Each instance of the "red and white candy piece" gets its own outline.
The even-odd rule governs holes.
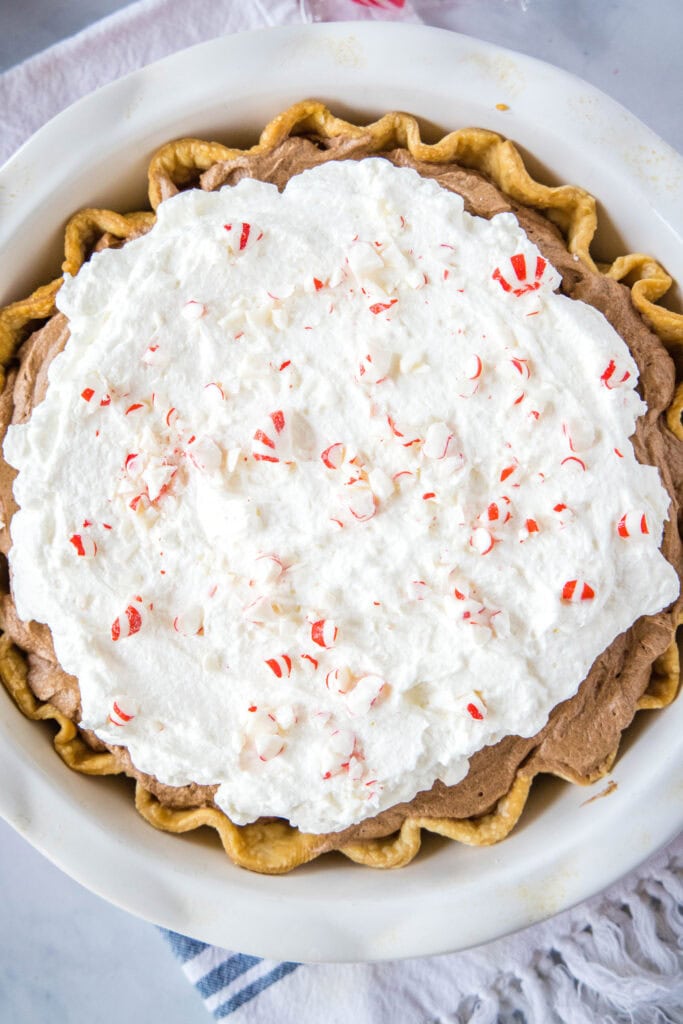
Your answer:
[[[301,666],[309,676],[318,670],[319,664],[319,659],[308,653],[300,654]]]
[[[108,407],[111,403],[111,396],[101,387],[95,388],[91,386],[86,386],[81,393],[81,397],[87,405],[90,412],[99,407]]]
[[[229,246],[233,254],[240,254],[252,248],[259,241],[263,238],[263,231],[255,225],[247,222],[232,222],[223,225],[224,230],[228,233],[229,242]]]
[[[369,674],[360,677],[353,688],[346,695],[346,708],[353,715],[367,714],[370,710],[388,691],[388,684],[382,677],[376,674]]]
[[[407,448],[415,444],[420,443],[421,438],[416,436],[416,432],[409,429],[403,424],[397,425],[396,420],[391,416],[387,416],[387,422],[393,436],[397,438],[403,446]]]
[[[343,465],[346,455],[346,446],[340,442],[335,442],[323,451],[320,456],[323,463],[328,469],[337,470]]]
[[[478,390],[483,372],[483,362],[480,356],[475,353],[471,353],[464,361],[458,376],[457,385],[459,397],[468,398],[472,397]]]
[[[450,571],[448,575],[448,584],[454,599],[448,606],[451,613],[465,620],[472,620],[486,613],[486,606],[474,596],[474,587],[459,575],[459,571],[457,568]]]
[[[70,542],[74,547],[79,557],[93,558],[96,555],[98,548],[96,541],[88,534],[83,533],[81,534],[73,534],[70,538]]]
[[[226,397],[225,391],[221,383],[216,381],[211,381],[204,386],[204,392],[207,398],[213,403],[217,404],[225,401]]]
[[[348,729],[341,728],[332,721],[327,726],[327,735],[325,745],[321,753],[320,767],[324,780],[348,768],[356,746],[356,738],[353,732]]]
[[[166,366],[169,360],[169,353],[156,342],[149,345],[141,357],[142,362],[147,365],[154,366]]]
[[[530,537],[539,532],[539,526],[537,520],[533,518],[527,518],[523,526],[519,532],[519,539],[520,543],[524,542]]]
[[[392,475],[392,480],[395,485],[398,486],[399,490],[405,490],[415,479],[415,473],[409,470],[402,470]]]
[[[564,528],[572,522],[573,522],[576,516],[573,510],[564,503],[557,503],[552,510],[560,528]]]
[[[290,705],[283,705],[273,711],[272,713],[276,720],[278,727],[286,731],[298,722],[298,717],[294,708]]]
[[[439,421],[433,423],[428,427],[422,447],[423,455],[429,459],[442,460],[455,455],[456,442],[454,432],[444,423]]]
[[[469,602],[473,602],[476,607],[477,611],[484,610],[485,606],[482,602],[480,592],[478,586],[462,576],[460,568],[456,567],[449,572],[447,578],[447,590],[459,604],[456,606],[458,615],[462,615],[463,609],[470,609]]]
[[[518,297],[540,288],[547,265],[546,261],[541,255],[528,262],[525,254],[519,253],[512,256],[509,261],[513,274],[506,268],[496,267],[492,274],[492,278],[500,284],[504,291]]]
[[[577,472],[586,472],[586,463],[578,455],[570,455],[561,460],[560,465],[565,468]]]
[[[180,418],[178,411],[175,407],[170,407],[165,416],[165,422],[168,428],[172,430],[175,429],[179,429],[181,425]]]
[[[131,482],[131,487],[140,488],[140,477],[145,467],[144,457],[141,453],[131,452],[126,455],[123,468],[125,475]]]
[[[171,465],[164,463],[162,459],[152,458],[142,472],[141,477],[147,488],[147,492],[146,496],[152,504],[163,494],[167,492],[178,470],[176,466]]]
[[[397,297],[386,302],[379,302],[372,304],[369,308],[369,310],[374,316],[390,310],[398,301]]]
[[[348,509],[353,519],[359,522],[364,522],[369,520],[375,515],[377,510],[376,503],[376,498],[370,486],[366,481],[358,480],[349,485],[349,489],[346,496]]]
[[[282,575],[284,571],[284,567],[282,562],[276,555],[270,554],[263,554],[258,556],[255,560],[252,572],[252,579],[255,583],[264,584],[276,582]]]
[[[137,479],[143,471],[144,465],[144,461],[139,453],[128,453],[124,462],[124,469],[127,475],[133,479]]]
[[[595,591],[586,581],[579,579],[573,579],[565,582],[562,589],[562,600],[567,603],[577,603],[594,599],[595,595]]]
[[[152,506],[148,495],[145,491],[140,493],[135,494],[128,503],[130,509],[139,515],[142,514]]]
[[[481,624],[481,617],[486,611],[486,607],[480,602],[470,597],[455,598],[458,602],[456,607],[462,619],[470,622],[479,621]]]
[[[127,416],[133,414],[146,412],[148,409],[148,403],[145,399],[144,401],[135,401],[128,405],[124,413]]]
[[[283,410],[277,410],[269,415],[269,421],[264,429],[257,429],[252,440],[252,455],[255,460],[274,463],[284,461],[288,453],[287,449],[286,418]]]
[[[384,269],[384,261],[378,252],[376,247],[370,242],[355,238],[349,248],[345,263],[351,270],[359,283],[366,283],[374,281],[379,273]]]
[[[479,379],[482,375],[483,371],[483,362],[480,356],[476,353],[472,353],[466,357],[462,367],[461,374],[465,379],[474,381]]]
[[[454,597],[458,600],[462,601],[470,597],[470,584],[459,575],[457,569],[454,569],[449,572],[448,578],[449,584],[452,589]]]
[[[259,732],[254,737],[254,747],[258,756],[261,761],[265,762],[269,761],[283,753],[286,746],[285,740],[276,732],[271,733],[263,732]]]
[[[494,546],[495,540],[491,532],[487,529],[483,527],[478,527],[473,530],[469,540],[469,543],[473,550],[482,555],[490,553]]]
[[[321,277],[312,274],[305,277],[304,282],[303,289],[306,294],[313,294],[322,290],[330,284],[329,280],[325,280]]]
[[[508,464],[502,468],[499,478],[500,482],[503,482],[511,476],[517,471],[519,464],[517,459],[513,456]]]
[[[354,684],[354,678],[349,668],[344,666],[331,669],[326,675],[325,680],[325,684],[328,690],[341,694],[346,694],[351,690]]]
[[[281,754],[285,748],[286,742],[279,732],[279,723],[275,714],[264,709],[251,708],[247,726],[247,737],[253,744],[256,753],[261,761],[266,762]]]
[[[393,353],[377,345],[369,344],[366,353],[361,357],[359,368],[359,376],[364,384],[378,384],[386,379],[390,371],[393,358]]]
[[[496,522],[500,524],[506,523],[512,518],[510,509],[511,501],[508,496],[504,495],[489,503],[486,510],[478,516],[480,521],[488,523]]]
[[[531,376],[528,357],[527,357],[520,353],[514,352],[510,354],[509,359],[511,365],[515,372],[524,380],[529,380]]]
[[[341,758],[342,762],[346,761],[352,756],[355,745],[355,734],[350,730],[342,728],[333,728],[330,734],[328,742],[328,748],[337,758]]]
[[[287,654],[281,654],[281,655],[265,660],[265,663],[277,678],[281,679],[290,677],[292,669],[292,658]]]
[[[122,727],[126,725],[136,717],[139,712],[139,705],[137,701],[125,695],[117,695],[113,699],[110,711],[108,717],[108,722],[118,727]]]
[[[645,513],[639,510],[632,510],[623,515],[619,520],[617,524],[617,532],[620,537],[625,538],[649,534],[648,522]]]
[[[394,493],[395,487],[395,481],[385,473],[381,468],[376,466],[368,474],[368,483],[375,497],[380,501],[385,501]]]
[[[337,624],[331,619],[319,619],[311,624],[311,639],[319,646],[323,648],[331,648],[335,643],[337,639],[339,630]]]
[[[207,309],[204,304],[195,300],[190,300],[185,303],[181,309],[181,315],[186,321],[191,322],[197,321],[206,315]]]
[[[173,628],[176,633],[186,637],[191,637],[203,634],[203,609],[197,605],[191,605],[176,616],[173,621]]]
[[[367,475],[364,471],[361,459],[353,450],[346,448],[344,459],[340,468],[340,482],[346,486],[353,484],[362,480],[367,483]]]
[[[594,440],[595,433],[590,423],[584,420],[581,421],[576,420],[563,422],[562,427],[563,433],[570,449],[573,453],[584,452],[590,448]]]
[[[466,713],[476,721],[481,721],[485,719],[487,714],[487,706],[480,694],[474,691],[469,697],[465,706]]]
[[[512,374],[516,382],[523,381],[527,381],[531,375],[528,358],[519,353],[512,352],[507,365],[511,368]],[[520,407],[527,397],[527,391],[522,391],[517,393],[512,402],[513,406]],[[532,418],[537,419],[534,415]]]
[[[117,616],[111,627],[111,637],[113,641],[129,637],[139,632],[142,625],[142,617],[139,609],[134,604],[129,604],[121,615]]]
[[[188,454],[193,464],[201,471],[207,473],[216,472],[221,466],[223,453],[219,445],[209,436],[204,435],[197,438],[188,445]]]
[[[624,364],[617,360],[611,359],[601,375],[600,379],[605,386],[610,390],[618,388],[626,384],[631,377],[631,373]]]

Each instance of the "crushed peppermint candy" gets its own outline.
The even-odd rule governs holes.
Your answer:
[[[96,541],[91,535],[78,533],[72,535],[69,539],[79,557],[93,558],[97,554],[98,548]]]
[[[107,720],[111,724],[119,728],[126,726],[139,714],[139,704],[135,699],[125,695],[118,695],[112,700],[110,709]]]
[[[271,671],[278,679],[287,678],[291,675],[292,669],[292,659],[288,654],[283,654],[276,657],[266,659],[265,663]]]
[[[111,639],[115,641],[132,636],[140,631],[142,627],[142,616],[138,607],[133,604],[129,604],[125,609],[123,613],[115,618],[111,626]]]

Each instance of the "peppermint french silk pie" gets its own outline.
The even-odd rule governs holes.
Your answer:
[[[402,866],[416,856],[422,828],[475,846],[497,842],[514,827],[539,772],[589,784],[608,772],[635,711],[669,704],[678,688],[681,550],[678,513],[683,473],[682,394],[668,350],[683,342],[683,318],[656,304],[672,282],[649,256],[626,256],[598,268],[588,252],[596,225],[595,200],[578,187],[546,187],[530,179],[513,144],[490,131],[467,127],[427,146],[413,117],[395,112],[366,127],[338,120],[320,103],[305,100],[276,117],[249,151],[187,138],[164,146],[150,162],[150,213],[81,210],[66,228],[64,276],[0,311],[0,357],[4,367],[1,547],[10,565],[1,607],[0,674],[24,715],[56,722],[55,749],[71,768],[91,774],[132,776],[137,809],[153,826],[178,833],[211,824],[235,864],[277,874],[334,849],[370,867]]]

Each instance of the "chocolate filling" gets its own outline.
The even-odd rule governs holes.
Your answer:
[[[359,839],[389,835],[398,829],[406,817],[471,818],[489,812],[509,790],[518,772],[530,777],[546,771],[577,782],[591,781],[604,771],[649,682],[653,661],[667,648],[673,636],[680,598],[673,607],[654,616],[641,617],[599,656],[575,696],[554,708],[545,727],[532,738],[509,736],[493,746],[481,749],[471,758],[468,776],[451,788],[437,781],[431,789],[366,821],[324,838],[321,852]],[[409,166],[463,196],[468,212],[488,218],[505,210],[514,212],[526,233],[562,276],[561,291],[598,308],[628,344],[640,371],[640,391],[649,408],[637,425],[633,443],[638,461],[657,466],[672,502],[661,551],[681,575],[683,558],[679,527],[681,493],[683,489],[683,447],[668,430],[662,415],[674,395],[674,365],[663,346],[632,306],[629,289],[590,270],[570,254],[558,230],[544,216],[509,199],[479,173],[449,164],[428,164],[414,160],[405,149],[381,153],[396,166]],[[330,159],[360,159],[371,154],[363,137],[354,139],[289,138],[269,153],[243,156],[211,166],[195,184],[208,191],[251,177],[273,183],[281,190],[293,175]],[[48,626],[20,621],[9,592],[0,603],[0,625],[28,655],[30,686],[39,699],[50,702],[76,723],[81,715],[78,680],[64,672],[57,662]],[[46,393],[48,365],[70,337],[66,318],[58,313],[24,343],[0,400],[0,437],[9,423],[25,422]],[[126,747],[107,746],[90,731],[82,730],[83,740],[96,750],[110,749],[123,772],[136,778],[166,806],[180,808],[212,805],[216,786],[168,786],[134,768]],[[16,507],[11,489],[16,472],[0,459],[0,504],[4,523],[9,524]],[[7,525],[0,530],[0,551],[7,555],[11,542]]]

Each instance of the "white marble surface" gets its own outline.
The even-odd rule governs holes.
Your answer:
[[[0,819],[0,1024],[82,1024],[87,1021],[99,1024],[204,1024],[209,1019],[197,993],[189,986],[157,929],[100,899],[63,874]]]
[[[186,983],[157,931],[84,890],[32,849],[4,823],[0,822],[0,993],[0,1024],[32,1024],[48,1020],[53,1024],[77,1024],[92,1020],[102,1024],[155,1024],[191,1024],[208,1019],[198,997]],[[683,150],[683,120],[680,115],[680,100],[683,95],[683,63],[680,59],[683,7],[678,0],[652,0],[648,5],[632,0],[527,0],[525,12],[519,0],[437,0],[425,5],[425,20],[530,54],[565,68],[596,85],[628,107],[677,149]],[[82,0],[78,3],[49,0],[0,0],[0,71],[83,27],[95,19],[127,5],[116,0]]]

